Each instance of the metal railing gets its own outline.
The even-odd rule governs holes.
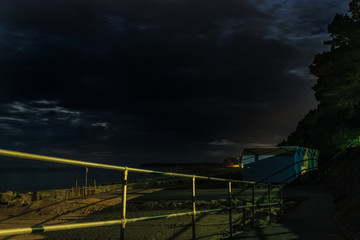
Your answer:
[[[193,175],[169,172],[157,171],[120,166],[96,163],[46,156],[0,149],[0,156],[33,160],[72,165],[89,167],[106,169],[120,171],[122,172],[122,205],[121,220],[115,220],[68,224],[63,224],[44,226],[6,229],[0,229],[0,236],[22,234],[48,232],[54,231],[97,227],[115,225],[120,225],[120,238],[121,240],[125,239],[125,230],[126,224],[143,221],[176,217],[190,215],[192,216],[192,239],[196,239],[196,216],[200,214],[224,211],[228,211],[229,217],[229,236],[231,239],[233,234],[232,219],[232,211],[235,209],[242,209],[251,208],[252,227],[255,228],[255,212],[256,208],[269,208],[269,214],[270,220],[269,224],[271,224],[271,217],[272,207],[276,205],[280,206],[281,210],[283,207],[282,196],[280,187],[277,202],[271,202],[271,191],[274,186],[279,186],[276,184],[268,183],[264,183],[267,187],[268,202],[264,203],[256,202],[255,197],[255,186],[260,183],[254,182],[220,178]],[[127,181],[129,172],[147,173],[164,175],[165,176],[189,178],[192,178],[192,211],[190,212],[175,213],[171,214],[156,216],[142,217],[126,219],[127,188]],[[198,211],[196,209],[196,195],[195,184],[197,179],[203,180],[227,182],[228,198],[228,206],[224,208],[211,209]],[[232,183],[239,183],[246,184],[247,188],[251,188],[251,205],[245,205],[245,201],[243,201],[244,205],[240,206],[233,206],[232,191]]]
[[[316,159],[310,158],[308,159],[303,159],[293,163],[271,174],[264,178],[260,179],[259,183],[260,182],[264,182],[273,177],[299,164],[307,162],[313,161]],[[285,183],[289,180],[293,178],[294,178],[294,180],[300,175],[307,172],[308,171],[313,171],[318,169],[318,167],[311,167],[313,168],[308,168],[301,170],[293,175],[289,176],[285,179],[283,179],[281,183]]]
[[[360,138],[360,137],[358,137],[344,147],[330,158],[330,160],[329,160],[319,168],[319,173],[315,181],[318,182],[325,176],[335,167],[338,157],[346,152],[349,148],[359,146]]]

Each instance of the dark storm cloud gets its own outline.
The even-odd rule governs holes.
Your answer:
[[[218,159],[227,155],[238,154],[244,145],[260,146],[277,143],[295,128],[297,122],[308,110],[316,105],[310,89],[315,80],[307,74],[307,68],[314,54],[318,52],[326,34],[326,26],[337,11],[343,11],[347,5],[340,1],[323,0],[315,3],[306,0],[296,1],[277,0],[273,1],[149,1],[18,1],[0,1],[0,65],[2,113],[0,120],[0,129],[4,133],[2,140],[12,149],[38,149],[43,152],[64,154],[68,153],[89,154],[93,157],[100,151],[109,157],[119,156],[134,161],[158,160],[169,159],[180,161],[184,158],[190,160]]]
[[[174,27],[174,31],[178,30],[176,27],[181,28],[183,24],[205,27],[210,24],[209,20],[214,19],[222,19],[234,17],[248,18],[249,17],[261,17],[263,14],[246,1],[241,2],[232,0],[225,3],[217,1],[158,1],[150,0],[128,1],[95,1],[97,0],[86,1],[80,0],[69,2],[57,0],[49,2],[40,0],[24,1],[19,0],[17,1],[1,1],[0,18],[1,22],[17,27],[24,28],[37,29],[43,32],[82,37],[89,35],[95,35],[106,30],[107,24],[107,20],[112,17],[118,17],[125,20],[126,27],[129,27],[128,23],[132,24],[136,23],[138,28],[143,29],[152,24],[164,27]],[[115,21],[116,25],[122,22]],[[118,25],[116,29],[123,27]],[[189,31],[184,29],[185,32]]]
[[[141,123],[136,116],[116,113],[104,113],[81,112],[75,111],[59,106],[56,101],[50,101],[42,100],[27,103],[17,102],[2,105],[1,110],[0,125],[2,148],[19,149],[25,151],[58,156],[83,159],[88,161],[107,162],[116,159],[118,164],[140,163],[139,154],[134,155],[133,152],[137,150],[131,146],[146,133],[141,132],[138,128]],[[116,146],[108,144],[112,142],[117,142]]]

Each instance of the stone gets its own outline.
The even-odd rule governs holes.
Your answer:
[[[11,191],[7,191],[7,192],[1,194],[0,199],[0,203],[4,204],[8,204],[12,201],[18,197],[17,193]]]

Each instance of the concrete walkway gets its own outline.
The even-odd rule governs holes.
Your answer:
[[[335,212],[335,206],[333,194],[331,192],[325,185],[301,185],[299,186],[289,187],[284,193],[284,198],[293,198],[295,197],[308,198],[299,205],[286,214],[281,222],[254,232],[246,232],[233,238],[236,239],[249,239],[254,240],[258,239],[263,240],[281,240],[290,239],[313,240],[325,239],[328,240],[340,240],[344,239],[341,233],[338,229],[333,219]]]

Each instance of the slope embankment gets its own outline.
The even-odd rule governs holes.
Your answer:
[[[336,206],[335,220],[342,231],[346,239],[360,239],[360,189],[360,147],[358,147],[349,149],[335,160],[335,166],[323,180],[326,183],[336,192],[335,200]]]

